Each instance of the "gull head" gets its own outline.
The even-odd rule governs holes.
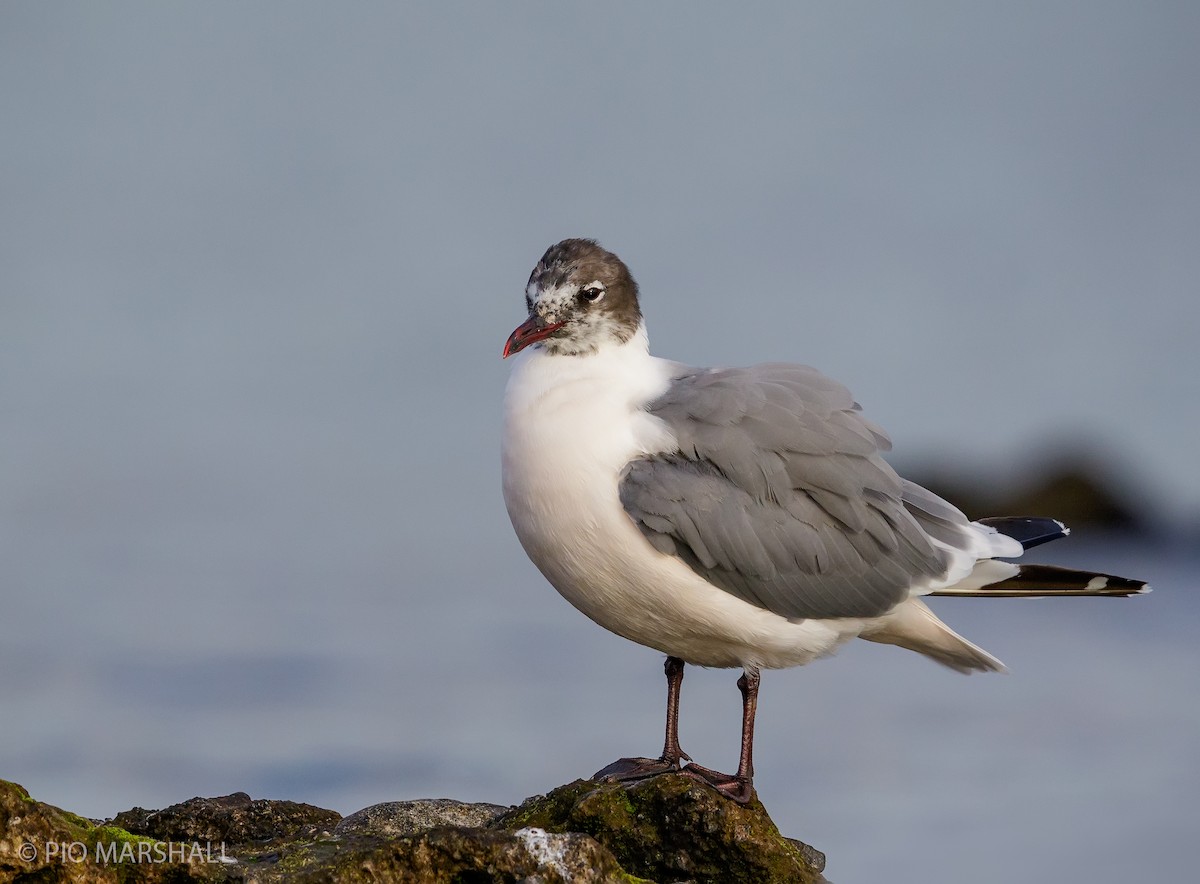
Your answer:
[[[532,271],[525,293],[528,319],[510,334],[502,355],[508,357],[535,343],[553,355],[583,356],[595,353],[608,345],[625,343],[636,333],[641,321],[637,284],[621,259],[589,239],[566,239],[549,248]]]

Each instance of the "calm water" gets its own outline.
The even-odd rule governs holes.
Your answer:
[[[408,592],[297,579],[299,590],[250,591],[254,577],[192,585],[184,578],[109,586],[87,599],[52,592],[14,599],[0,656],[0,700],[7,713],[0,748],[0,775],[23,783],[36,797],[93,816],[233,791],[311,802],[347,813],[380,800],[441,796],[510,803],[593,771],[619,755],[658,751],[664,689],[659,655],[610,636],[572,611],[506,543],[479,553],[492,577],[458,585],[431,580]],[[1115,539],[1061,542],[1039,558],[1089,565],[1152,580],[1156,592],[1133,600],[989,601],[942,599],[935,606],[950,623],[1009,663],[1010,675],[962,677],[897,649],[858,642],[807,669],[765,674],[756,759],[760,794],[783,830],[826,851],[834,881],[953,881],[1180,880],[1192,863],[1190,839],[1200,812],[1200,716],[1194,580],[1200,561],[1195,547]],[[683,746],[703,764],[734,767],[739,701],[733,672],[689,670],[683,687]]]

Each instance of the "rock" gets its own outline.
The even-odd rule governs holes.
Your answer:
[[[1148,522],[1142,506],[1127,491],[1129,483],[1121,480],[1122,471],[1083,447],[1065,449],[1062,454],[1023,467],[1018,478],[1008,481],[981,482],[975,476],[986,471],[949,470],[942,466],[914,464],[901,469],[902,474],[954,504],[971,518],[991,516],[1047,516],[1056,518],[1075,528],[1099,528],[1118,531],[1137,532],[1147,530]]]
[[[539,827],[552,832],[575,832],[587,834],[609,849],[627,872],[657,881],[726,882],[730,881],[779,882],[820,882],[825,859],[817,850],[782,836],[757,798],[744,807],[728,800],[711,789],[681,775],[665,775],[628,786],[580,780],[533,799],[492,821],[492,828]]]
[[[1020,489],[999,502],[997,512],[1025,514],[1047,512],[1069,525],[1101,527],[1112,530],[1135,531],[1144,529],[1144,519],[1138,514],[1136,506],[1122,496],[1115,483],[1096,470],[1065,464],[1045,472],[1040,482]]]
[[[335,834],[344,835],[355,833],[394,837],[411,834],[439,826],[449,826],[473,828],[483,827],[511,807],[482,803],[470,804],[449,799],[420,799],[377,804],[356,812],[342,819],[334,829]]]
[[[0,818],[3,833],[0,837],[0,881],[19,880],[46,884],[106,884],[110,882],[150,882],[227,881],[227,870],[220,858],[199,850],[185,851],[182,844],[174,854],[160,842],[133,834],[114,825],[101,825],[50,805],[34,801],[20,785],[0,780]]]
[[[588,836],[576,833],[560,835],[529,828],[513,831],[442,827],[389,840],[371,836],[349,836],[334,842],[303,847],[269,868],[258,867],[247,880],[264,883],[355,882],[400,881],[413,884],[444,884],[448,882],[537,882],[541,884],[572,884],[579,881],[600,884],[634,884],[639,880],[623,872],[612,853]]]
[[[825,870],[826,860],[825,854],[814,847],[797,839],[786,838],[785,839],[799,850],[806,865],[812,870],[821,874]],[[829,884],[823,876],[818,875],[817,881],[821,884]]]
[[[197,797],[161,810],[152,811],[136,808],[117,814],[112,823],[132,833],[170,842],[200,842],[233,846],[284,839],[313,840],[322,835],[328,835],[341,820],[340,814],[306,804],[279,800],[254,800],[243,791],[229,795],[210,799]]]
[[[748,806],[734,804],[707,787],[681,776],[665,776],[626,787],[580,780],[512,808],[439,799],[378,804],[342,819],[336,812],[287,801],[253,800],[245,792],[212,799],[195,798],[155,812],[134,807],[104,826],[31,799],[22,787],[0,781],[0,820],[5,821],[0,848],[0,881],[95,884],[153,882],[332,882],[401,881],[425,884],[466,881],[617,884],[734,881],[820,883],[824,857],[807,845],[782,837],[757,799]],[[71,857],[50,850],[51,845],[73,845]]]

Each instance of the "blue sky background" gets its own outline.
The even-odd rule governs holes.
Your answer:
[[[656,742],[661,712],[655,655],[600,634],[556,597],[521,555],[500,502],[498,451],[503,339],[522,318],[522,286],[541,251],[564,236],[595,236],[626,259],[640,283],[654,352],[698,364],[805,361],[844,381],[896,441],[897,462],[926,462],[1010,484],[1045,449],[1081,444],[1122,474],[1125,489],[1179,525],[1200,519],[1199,414],[1200,144],[1200,7],[1186,3],[835,4],[8,3],[0,6],[0,580],[0,705],[24,710],[0,729],[0,772],[44,798],[96,816],[242,788],[352,811],[363,804],[435,792],[510,803]],[[1172,623],[1195,613],[1160,594],[1132,604],[1158,626],[1117,619],[1081,655],[1113,663],[1048,691],[1037,714],[1058,718],[1062,696],[1083,697],[1073,721],[1090,740],[1153,720],[1157,733],[1200,734],[1183,674],[1196,658]],[[986,717],[1002,691],[1012,722],[1034,713],[1015,675],[993,690],[869,648],[853,656],[901,681],[856,708],[855,662],[773,677],[764,690],[764,736],[779,681],[798,710],[809,685],[832,706],[803,744],[856,745],[845,728],[898,726],[913,744],[937,743],[928,722],[886,699],[942,697],[938,722],[958,720],[959,701]],[[796,790],[763,794],[792,833],[830,851],[833,880],[870,880],[874,867],[848,846],[889,826],[932,868],[919,820],[954,803],[954,782],[921,805],[924,770],[879,781],[871,805],[838,778],[862,757],[831,759],[821,808],[845,800],[845,821],[806,812]],[[961,839],[942,881],[967,868],[982,882],[980,852],[1028,836],[1053,875],[1116,881],[1132,870],[1097,861],[1084,825],[1054,824],[1080,837],[1043,845],[1020,821],[1048,798],[1017,793]],[[1183,811],[1196,760],[1160,745],[1156,757],[1185,767],[1174,780],[1133,765],[1117,736],[1094,760],[1150,805],[1142,845],[1170,869],[1170,851],[1156,840]],[[1066,662],[1054,641],[1080,622],[1021,606],[980,616],[979,629],[1054,626],[1028,672],[1035,683]],[[730,674],[699,674],[702,697],[730,761],[737,705]],[[1113,567],[1187,583],[1187,549],[1130,553]],[[570,706],[570,679],[609,686],[615,727]],[[1103,806],[1103,795],[1067,791],[1063,812]],[[578,752],[562,729],[597,727]],[[1053,751],[1035,782],[1053,782]],[[1128,681],[1127,707],[1108,690]]]

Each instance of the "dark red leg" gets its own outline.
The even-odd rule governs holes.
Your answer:
[[[737,682],[743,701],[743,709],[741,743],[738,771],[732,776],[708,769],[691,762],[682,768],[682,772],[710,785],[726,796],[739,803],[748,803],[753,797],[753,761],[752,756],[754,728],[760,674],[757,668],[750,667],[746,669]]]
[[[622,782],[642,780],[665,773],[679,771],[681,758],[690,761],[690,757],[680,749],[678,734],[679,700],[685,662],[679,658],[668,656],[664,668],[668,684],[667,710],[664,746],[662,755],[659,759],[639,758],[621,758],[594,774],[592,779]]]
[[[679,706],[681,688],[684,672],[684,660],[674,657],[667,657],[664,668],[668,683],[668,695],[665,736],[662,760],[670,762],[677,768],[681,759],[692,760],[681,750],[678,734]]]

